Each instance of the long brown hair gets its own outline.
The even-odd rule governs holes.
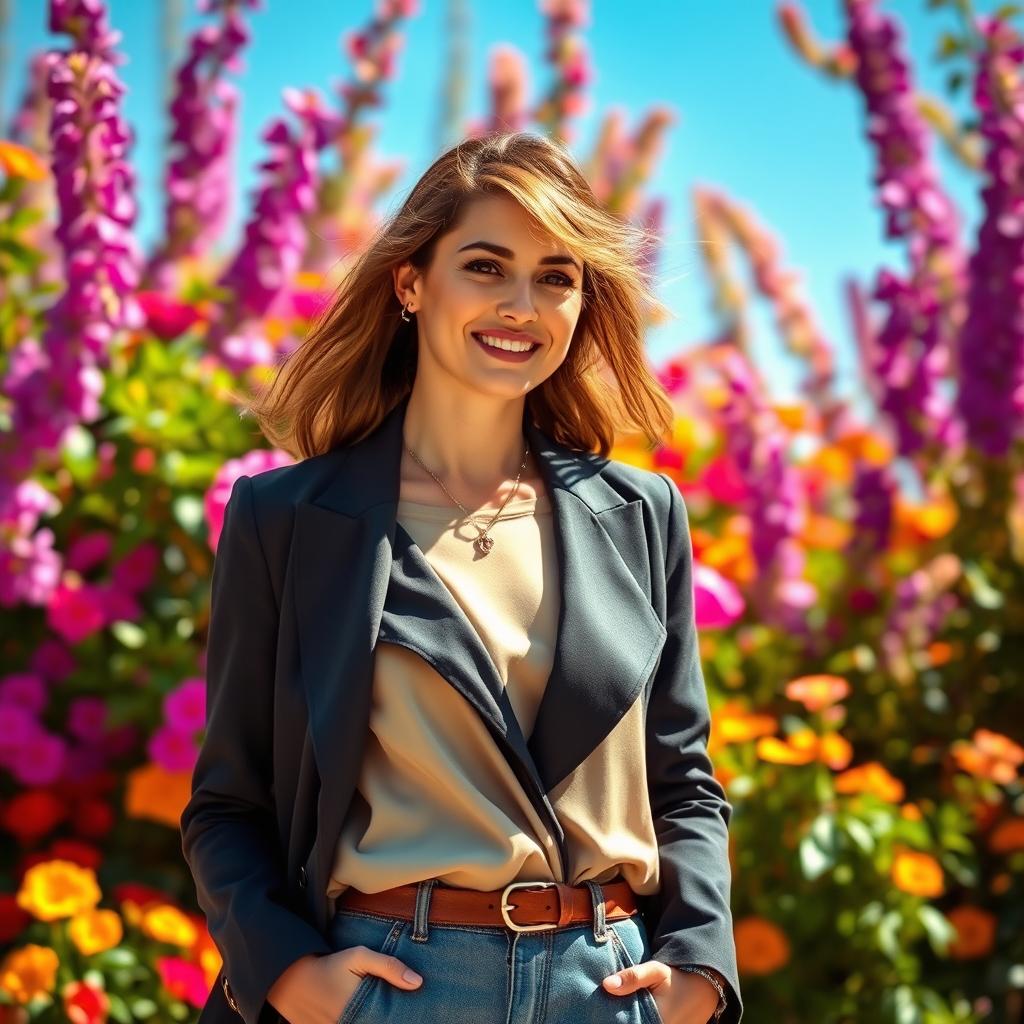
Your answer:
[[[314,322],[303,342],[283,359],[269,383],[245,401],[267,439],[296,458],[305,458],[366,437],[412,388],[417,362],[416,321],[404,322],[394,288],[393,267],[408,259],[421,272],[430,265],[438,237],[455,226],[465,203],[482,195],[503,194],[516,200],[550,234],[583,259],[583,305],[568,352],[559,368],[526,396],[527,414],[540,429],[567,447],[607,455],[621,429],[636,429],[654,447],[672,427],[674,407],[645,360],[644,333],[648,317],[662,319],[669,311],[652,293],[643,273],[643,257],[652,240],[645,229],[623,221],[599,204],[579,167],[560,143],[531,132],[510,132],[465,140],[443,154],[425,171],[397,212],[386,219],[343,275],[332,301]]]

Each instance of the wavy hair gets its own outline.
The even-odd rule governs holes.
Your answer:
[[[670,312],[652,293],[645,276],[645,253],[653,240],[646,229],[626,222],[600,204],[579,166],[560,143],[532,132],[507,132],[463,141],[442,154],[419,179],[399,209],[384,220],[344,274],[329,303],[312,324],[304,340],[278,364],[268,383],[243,400],[269,442],[298,458],[306,458],[365,438],[412,388],[417,366],[417,321],[404,322],[394,288],[393,267],[407,260],[421,272],[429,268],[439,236],[457,225],[463,207],[477,196],[502,194],[517,201],[538,224],[583,260],[582,307],[567,355],[556,371],[525,396],[527,413],[535,425],[566,447],[607,455],[621,430],[637,430],[653,448],[672,427],[674,406],[647,364],[643,346],[647,318],[662,320]]]

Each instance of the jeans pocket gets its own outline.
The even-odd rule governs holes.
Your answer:
[[[359,915],[352,915],[352,942],[344,944],[340,948],[350,948],[356,945],[364,945],[368,948],[385,955],[390,955],[396,947],[403,932],[410,923],[403,919],[395,919],[388,928],[388,922],[381,919],[369,919],[355,920]],[[368,973],[362,977],[344,1007],[336,1024],[355,1024],[360,1018],[360,1014],[379,985],[387,982],[378,975]]]
[[[633,917],[606,922],[612,944],[622,962],[622,968],[635,966],[645,959],[645,940],[635,919]],[[652,993],[648,987],[642,986],[637,992],[643,1014],[650,1024],[664,1024],[660,1011]]]

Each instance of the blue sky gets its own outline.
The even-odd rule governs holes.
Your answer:
[[[659,294],[680,318],[651,332],[648,351],[656,362],[709,336],[713,326],[689,197],[694,185],[714,185],[748,208],[781,239],[786,265],[799,271],[820,324],[836,346],[842,393],[861,395],[840,284],[848,274],[870,283],[879,265],[904,266],[903,251],[882,239],[883,222],[871,189],[872,158],[865,141],[861,98],[849,84],[828,81],[794,57],[776,25],[774,0],[650,0],[643,4],[594,0],[586,38],[596,72],[588,112],[575,121],[574,153],[587,156],[604,112],[617,106],[634,126],[655,102],[670,105],[676,117],[649,193],[663,195],[668,203],[665,242],[658,270]],[[268,119],[282,110],[281,91],[285,86],[316,86],[326,95],[348,75],[340,47],[342,31],[362,26],[374,11],[372,0],[265,1],[264,10],[249,16],[253,37],[238,81],[243,94],[234,230],[243,222],[261,153],[259,133]],[[398,201],[438,153],[437,116],[446,72],[445,2],[421,0],[420,13],[409,21],[396,77],[385,89],[385,105],[374,113],[380,157],[405,160],[405,171],[387,205]],[[139,237],[147,247],[160,231],[162,159],[161,4],[155,0],[114,0],[109,9],[129,61],[118,70],[129,90],[124,112],[137,133],[134,161],[139,175]],[[469,0],[469,54],[465,116],[481,116],[487,109],[486,69],[492,46],[514,44],[527,58],[531,69],[530,96],[537,97],[548,85],[542,15],[535,0],[491,5]],[[944,72],[932,59],[940,32],[957,26],[952,12],[927,10],[926,0],[883,0],[882,6],[903,22],[920,88],[941,96]],[[27,58],[34,50],[64,42],[46,31],[46,0],[13,0],[7,50],[13,59],[4,73],[5,120],[22,89]],[[795,393],[800,374],[778,345],[769,312],[761,306],[753,312],[754,352],[780,398]],[[969,243],[978,217],[978,182],[936,146],[935,158],[962,213]],[[821,38],[836,39],[842,29],[841,0],[804,0],[803,6]],[[186,32],[206,20],[187,12]],[[993,10],[995,0],[976,0],[978,11]]]

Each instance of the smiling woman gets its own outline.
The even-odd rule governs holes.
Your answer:
[[[253,404],[266,435],[301,461],[235,482],[218,547],[208,641],[208,724],[183,822],[183,847],[224,966],[222,1006],[236,1010],[250,1024],[370,1024],[442,1017],[453,1024],[528,1017],[544,1024],[703,1024],[712,1017],[736,1024],[742,1015],[729,904],[728,803],[707,755],[709,713],[695,634],[691,547],[682,495],[667,476],[607,458],[620,429],[637,428],[656,444],[672,424],[672,405],[645,363],[643,329],[655,301],[642,273],[646,234],[603,209],[565,149],[537,135],[514,133],[466,141],[439,158],[352,266],[333,305]]]

